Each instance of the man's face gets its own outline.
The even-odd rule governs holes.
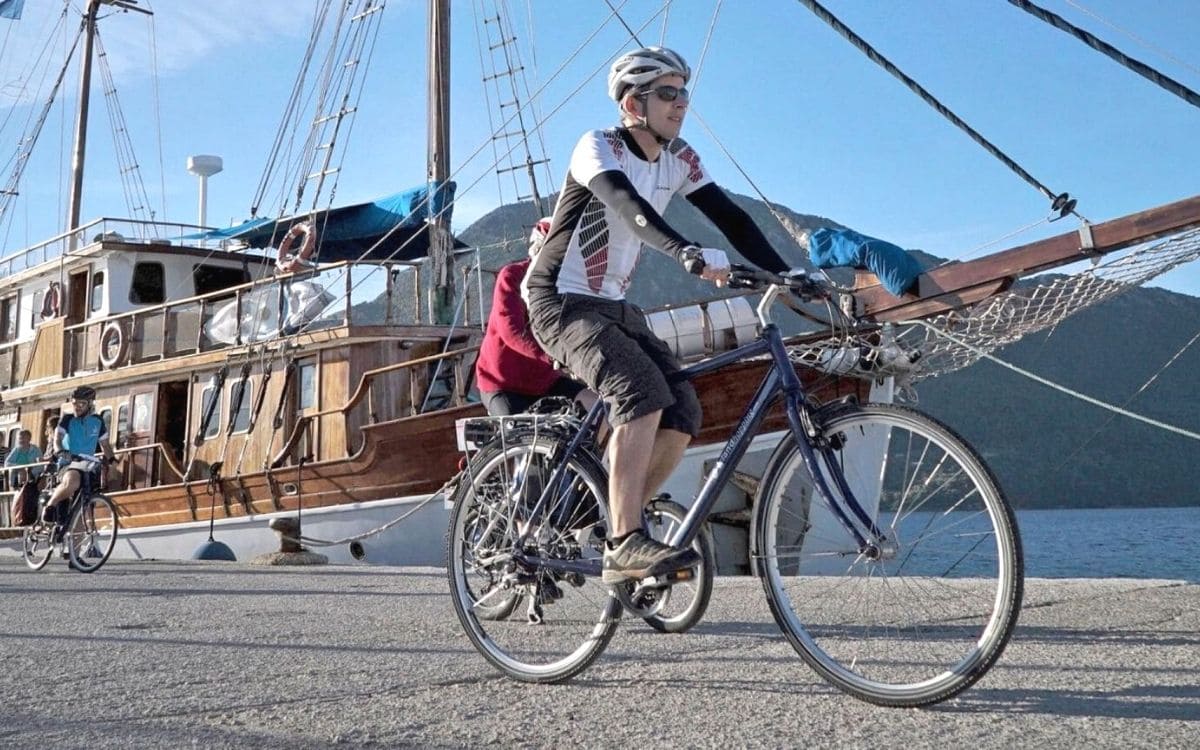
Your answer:
[[[18,447],[24,449],[29,447],[31,439],[31,435],[24,433],[20,433],[18,436]]]
[[[72,401],[73,410],[76,417],[82,417],[87,415],[91,408],[92,402],[88,400],[77,399]]]
[[[684,77],[674,74],[661,76],[643,90],[650,92],[644,96],[645,116],[650,127],[664,138],[671,139],[679,135],[689,104],[687,97],[681,93],[685,86]],[[672,101],[665,101],[662,95],[671,93],[672,87],[677,94]],[[660,93],[658,89],[669,86]]]

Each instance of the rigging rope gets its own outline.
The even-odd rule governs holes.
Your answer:
[[[1200,107],[1200,94],[1138,60],[1129,56],[1085,30],[1070,23],[1060,16],[1027,0],[1008,0],[1009,3],[1060,30],[1073,36],[1093,49],[1104,54],[1118,63],[1184,100],[1193,106]]]
[[[724,0],[717,0],[706,34],[698,61],[690,82],[692,91],[695,91],[698,85],[698,81],[704,65],[715,26]]]
[[[973,352],[979,356],[1034,381],[1070,396],[1115,413],[1158,428],[1196,440],[1200,440],[1200,433],[1195,432],[1143,416],[1068,388],[1036,374],[1000,359],[992,354],[979,348],[948,332],[937,328],[929,322],[919,320],[912,323],[926,328],[936,336],[943,337],[955,344]]]
[[[906,74],[815,0],[797,0],[854,45],[870,59],[902,82],[923,100],[970,137],[978,144],[1051,201],[1053,211],[1059,212],[1060,219],[1070,213],[1082,218],[1075,210],[1075,201],[1066,193],[1056,194],[959,117],[917,82]]]
[[[1162,48],[1152,44],[1138,35],[1114,24],[1073,0],[1063,0],[1069,5],[1077,9],[1081,12],[1095,19],[1101,23],[1127,36],[1148,49],[1181,66],[1190,70],[1195,73],[1200,74],[1200,68],[1181,59]]]
[[[1186,344],[1182,347],[1129,397],[1121,406],[1127,407],[1185,353],[1200,339],[1200,330],[1198,330]],[[1073,451],[1059,462],[1059,467],[1067,465],[1079,453],[1107,428],[1118,415],[1113,413],[1094,432],[1090,437],[1080,442]]]

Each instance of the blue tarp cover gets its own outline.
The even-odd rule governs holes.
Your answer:
[[[913,257],[899,246],[846,229],[834,229],[822,228],[812,232],[809,243],[810,261],[819,268],[852,267],[867,269],[879,277],[881,283],[891,294],[899,296],[908,291],[923,270]]]
[[[411,259],[428,255],[427,220],[449,205],[444,215],[449,220],[456,184],[448,181],[432,202],[426,200],[430,193],[429,185],[389,195],[371,202],[318,211],[312,218],[318,230],[318,258],[324,262],[359,259],[370,248],[368,259]],[[277,246],[292,224],[309,219],[309,215],[276,219],[256,218],[232,227],[191,235],[183,239],[208,240],[241,240],[255,248]],[[373,247],[386,234],[388,239]],[[464,246],[456,241],[456,247]]]

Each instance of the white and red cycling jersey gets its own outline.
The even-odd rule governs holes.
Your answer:
[[[668,144],[655,161],[648,161],[627,128],[617,128],[585,132],[575,147],[546,241],[528,273],[522,287],[527,302],[532,295],[573,293],[623,301],[644,243],[679,259],[683,250],[696,245],[680,235],[661,218],[672,196],[683,195],[715,223],[743,255],[762,268],[779,271],[787,269],[749,217],[729,199],[707,174],[696,151],[680,138]]]

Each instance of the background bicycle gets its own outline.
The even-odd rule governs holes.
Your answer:
[[[23,539],[23,553],[26,564],[33,570],[40,570],[46,565],[57,548],[69,560],[70,568],[86,573],[97,571],[107,560],[115,547],[119,526],[116,505],[106,496],[93,492],[93,472],[99,472],[103,462],[95,457],[71,455],[73,466],[88,468],[81,471],[82,479],[79,490],[66,502],[59,504],[54,522],[43,521],[43,509],[52,489],[65,469],[51,461],[44,475],[45,486],[40,494],[38,512],[34,523],[26,528]]]
[[[753,357],[769,356],[772,365],[689,511],[668,539],[675,547],[694,543],[721,488],[730,478],[768,410],[781,399],[791,425],[769,461],[753,503],[750,558],[778,625],[798,654],[826,680],[861,699],[892,706],[925,706],[953,696],[977,681],[999,658],[1015,626],[1023,591],[1022,553],[1013,513],[995,479],[975,451],[947,427],[913,409],[887,404],[813,403],[796,377],[794,357],[768,314],[772,305],[786,293],[822,302],[842,341],[834,352],[869,358],[880,346],[879,330],[854,324],[838,311],[826,287],[806,278],[738,272],[738,282],[765,291],[758,309],[762,331],[757,341],[684,369],[690,378]],[[612,638],[623,608],[639,614],[638,599],[647,591],[670,591],[672,581],[643,581],[633,590],[605,587],[598,578],[608,515],[605,471],[587,448],[586,434],[598,417],[595,408],[582,423],[535,419],[525,428],[496,436],[470,459],[452,513],[448,541],[449,572],[455,610],[474,647],[491,663],[515,679],[538,682],[564,681],[589,666]],[[530,619],[496,619],[485,614],[519,586],[531,591]],[[534,486],[523,467],[543,466]]]

